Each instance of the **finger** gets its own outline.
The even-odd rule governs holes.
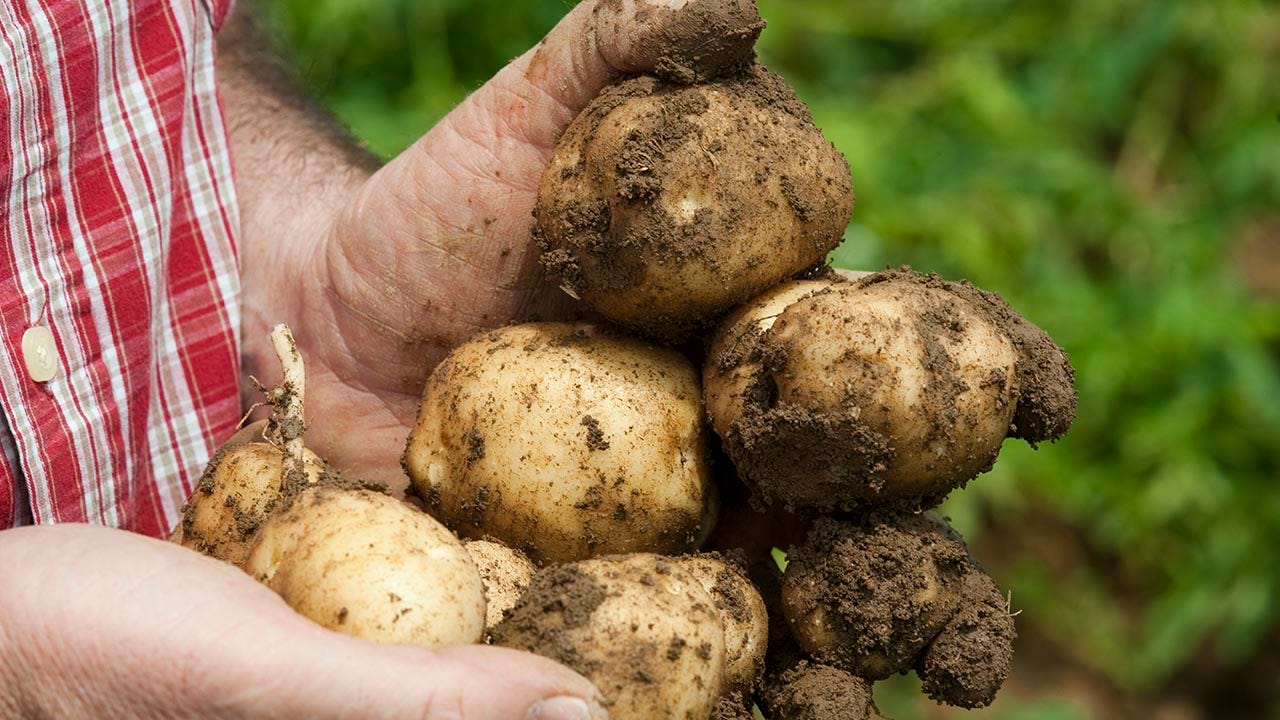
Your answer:
[[[284,701],[270,710],[300,717],[335,718],[357,716],[371,718],[435,718],[454,720],[596,720],[607,717],[594,687],[580,676],[547,659],[502,648],[475,645],[454,647],[434,652],[408,646],[377,645],[333,635],[310,655],[313,661],[288,668],[294,680]]]

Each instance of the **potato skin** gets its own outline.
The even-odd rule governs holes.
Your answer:
[[[818,511],[850,511],[891,504],[929,507],[992,465],[1006,436],[1019,434],[1018,413],[1038,418],[1037,428],[1064,432],[1074,414],[1073,377],[1065,355],[1043,332],[1020,317],[997,297],[967,285],[902,269],[875,274],[852,282],[835,279],[789,283],[776,288],[728,317],[716,332],[704,371],[708,416],[739,471],[761,503],[781,502],[789,508]],[[1044,398],[1057,404],[1045,410]],[[1050,439],[1035,433],[1028,440]]]
[[[188,548],[238,566],[243,564],[259,526],[281,503],[283,451],[265,442],[241,442],[228,442],[214,455],[183,510],[181,522],[173,540]],[[308,482],[315,483],[326,471],[326,464],[308,448],[303,456]]]
[[[719,612],[699,581],[672,559],[648,554],[595,559],[541,570],[523,599],[493,632],[495,644],[541,654],[574,669],[592,681],[603,696],[611,720],[647,720],[660,717],[682,720],[708,720],[723,684],[725,640]]]
[[[668,84],[651,77],[632,78],[605,89],[568,128],[544,174],[535,209],[535,234],[543,251],[543,262],[569,293],[584,300],[609,319],[665,342],[679,342],[734,306],[784,280],[818,264],[839,242],[851,215],[853,198],[847,162],[813,124],[809,111],[782,79],[757,64],[740,76],[692,86]]]
[[[485,628],[490,631],[518,601],[528,587],[536,573],[537,569],[529,558],[519,551],[500,543],[489,540],[466,540],[463,544],[477,567],[484,586],[486,603]]]
[[[769,620],[764,600],[743,569],[716,553],[704,553],[676,558],[679,567],[695,577],[713,600],[725,629],[726,657],[722,694],[732,694],[741,697],[749,696],[756,689],[763,671],[769,636]]]
[[[483,585],[474,562],[455,536],[431,517],[380,492],[317,486],[302,490],[287,508],[269,518],[260,529],[244,567],[248,573],[275,591],[297,612],[331,630],[378,642],[416,644],[431,648],[479,642],[484,630],[485,604]]]
[[[599,555],[644,551],[674,554],[692,549],[711,528],[714,495],[697,372],[681,354],[586,323],[535,323],[508,327],[481,335],[457,349],[437,367],[426,385],[423,402],[404,457],[405,468],[429,512],[467,538],[493,537],[524,551],[537,562],[566,562]]]

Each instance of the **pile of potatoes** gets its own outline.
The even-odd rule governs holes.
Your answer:
[[[687,58],[697,72],[627,78],[603,91],[565,131],[541,181],[533,230],[549,275],[603,318],[600,322],[541,322],[495,328],[456,348],[431,374],[402,459],[415,503],[344,477],[302,446],[304,377],[296,347],[283,328],[275,337],[286,380],[267,394],[276,411],[268,427],[219,450],[186,508],[174,540],[244,568],[304,615],[333,630],[379,641],[426,645],[489,642],[554,658],[595,682],[613,718],[746,719],[755,708],[769,718],[867,718],[873,681],[915,669],[931,698],[964,708],[989,705],[1010,670],[1014,629],[1008,602],[951,527],[928,509],[992,465],[1006,436],[1037,443],[1062,437],[1075,416],[1074,373],[1063,350],[994,294],[901,267],[851,280],[823,266],[851,218],[853,195],[848,167],[786,82],[750,59],[760,20],[736,4],[737,47],[720,66]],[[778,545],[788,550],[784,570],[769,555]]]

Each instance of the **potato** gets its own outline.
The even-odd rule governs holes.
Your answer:
[[[779,675],[771,678],[764,692],[764,703],[769,718],[779,720],[866,720],[870,717],[872,694],[870,683],[861,678],[831,666],[801,661]]]
[[[288,507],[269,518],[259,529],[244,570],[279,594],[294,610],[328,629],[378,642],[418,644],[430,648],[479,642],[484,630],[485,607],[484,590],[476,565],[456,537],[437,521],[399,501],[376,491],[319,485],[302,490]]]
[[[1075,416],[1074,375],[1066,355],[1043,332],[1019,316],[1000,299],[964,283],[952,283],[903,268],[847,282],[834,279],[791,283],[774,289],[728,317],[715,334],[704,371],[708,416],[756,501],[821,512],[858,510],[890,503],[926,508],[992,465],[1006,435],[1036,442],[1061,437]]]
[[[961,606],[961,582],[973,567],[962,539],[933,513],[873,516],[862,525],[828,518],[819,519],[806,542],[789,553],[782,589],[783,611],[793,635],[805,651],[816,660],[876,681],[909,669]]]
[[[677,718],[681,720],[707,720],[720,695],[726,658],[724,628],[713,601],[698,580],[673,560],[648,553],[590,560],[540,570],[523,599],[492,632],[495,644],[541,654],[574,669],[592,681],[603,696],[611,720],[648,720],[652,718]]]
[[[283,451],[265,442],[238,442],[225,445],[214,455],[182,512],[182,519],[174,541],[188,548],[239,566],[245,561],[255,533],[260,525],[281,502]],[[326,470],[325,463],[309,449],[304,451],[307,481],[314,484]]]
[[[428,510],[466,538],[493,537],[522,550],[538,562],[566,562],[598,555],[642,551],[676,554],[694,548],[711,528],[714,504],[697,370],[680,354],[588,324],[536,323],[509,327],[481,335],[453,351],[430,376],[404,458],[405,468]]]
[[[648,76],[630,79],[605,89],[566,130],[542,179],[535,209],[535,235],[543,251],[543,263],[569,293],[587,302],[607,318],[665,342],[678,342],[736,305],[782,281],[819,264],[840,241],[851,214],[853,198],[847,162],[813,124],[809,111],[782,79],[757,64],[741,75],[693,86],[669,84]]]
[[[714,553],[677,557],[676,564],[695,578],[712,598],[720,615],[725,631],[726,660],[722,693],[748,697],[756,687],[763,671],[768,642],[769,620],[764,600],[748,578],[744,570]]]
[[[485,630],[491,630],[518,601],[528,587],[537,569],[524,553],[499,543],[487,540],[469,540],[462,543],[477,567],[484,587],[486,603]]]
[[[1015,630],[1013,616],[995,581],[983,572],[975,570],[967,575],[961,588],[962,606],[923,653],[916,666],[925,693],[936,701],[964,708],[978,708],[990,705],[1011,671]]]

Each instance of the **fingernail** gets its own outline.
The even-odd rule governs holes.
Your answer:
[[[587,702],[580,698],[567,696],[561,696],[541,700],[531,707],[527,715],[527,720],[591,720],[591,713]]]

